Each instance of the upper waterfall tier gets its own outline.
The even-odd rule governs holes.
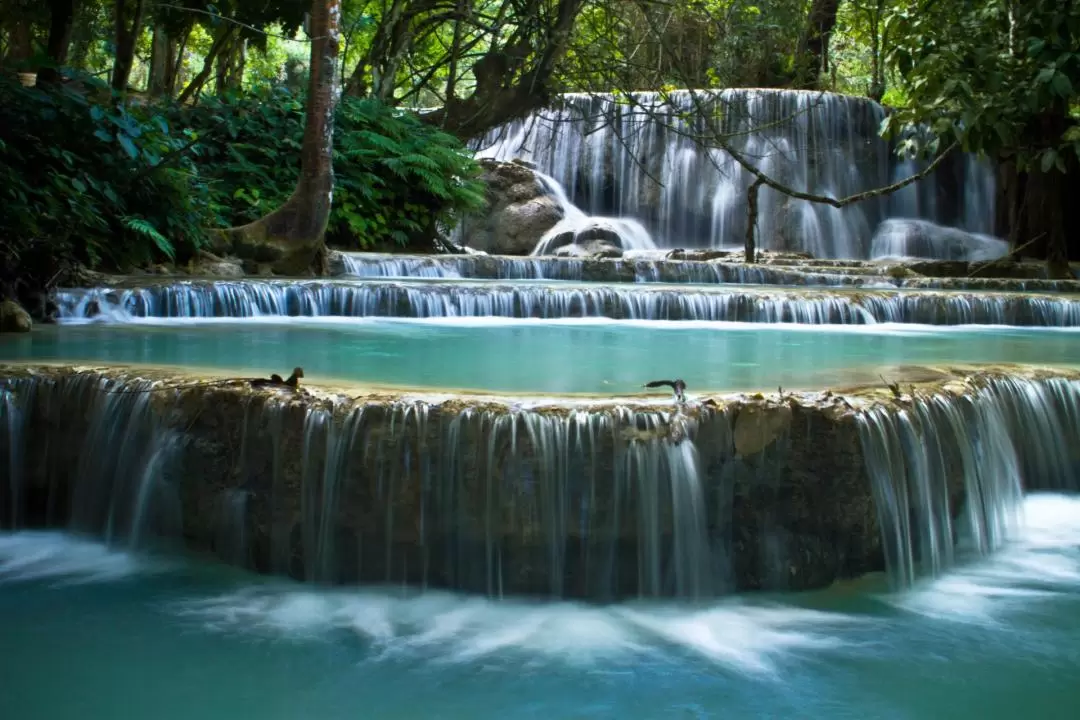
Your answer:
[[[496,129],[474,143],[479,156],[505,160],[523,158],[562,184],[571,200],[589,215],[633,218],[644,224],[659,247],[741,246],[746,232],[746,191],[753,177],[713,141],[719,132],[733,149],[775,180],[793,189],[839,198],[893,183],[920,170],[918,162],[899,159],[877,132],[886,111],[872,100],[828,93],[783,90],[739,89],[719,91],[638,92],[627,97],[602,94],[565,94],[555,106]],[[888,197],[864,201],[841,209],[791,199],[769,188],[760,189],[759,244],[762,248],[806,250],[821,258],[869,258],[876,227],[887,218],[922,218],[978,234],[991,233],[994,212],[992,171],[974,156],[959,153],[930,176]],[[953,257],[951,236],[928,240],[932,257]],[[971,235],[977,256],[993,239]],[[890,252],[898,246],[896,241],[885,245]]]
[[[161,282],[144,286],[57,290],[55,296],[60,321],[134,322],[137,318],[188,318],[291,316],[403,317],[422,318],[449,317],[563,318],[602,317],[617,319],[822,324],[920,323],[937,325],[968,324],[1080,327],[1080,299],[1047,295],[913,291],[841,291],[618,284],[614,285],[525,282],[507,283],[455,280],[429,281],[360,281],[226,280]]]
[[[898,585],[949,567],[959,546],[983,555],[1000,546],[1017,526],[1021,488],[1077,488],[1080,461],[1070,441],[1080,429],[1080,384],[1075,373],[1038,369],[937,373],[935,380],[906,387],[898,398],[886,390],[756,396],[719,396],[677,408],[626,399],[570,405],[469,397],[437,398],[360,394],[358,388],[306,388],[297,393],[255,390],[240,381],[201,381],[150,369],[7,368],[0,369],[0,526],[66,526],[136,548],[161,535],[216,554],[228,562],[320,582],[378,582],[452,588],[496,595],[524,593],[595,599],[667,596],[699,598],[731,590],[815,588],[887,566]]]
[[[399,255],[375,253],[334,252],[331,256],[331,274],[338,277],[389,278],[535,280],[556,280],[619,283],[761,284],[801,287],[833,287],[938,288],[956,290],[978,290],[1060,292],[1080,293],[1080,280],[1046,280],[1045,265],[1014,263],[996,271],[1008,270],[1009,274],[980,276],[981,265],[960,263],[938,263],[914,264],[921,272],[911,271],[912,263],[846,262],[794,258],[750,265],[719,258],[707,261],[692,259],[661,259],[645,257],[598,258],[526,257],[490,255]],[[1080,277],[1080,266],[1074,272]]]

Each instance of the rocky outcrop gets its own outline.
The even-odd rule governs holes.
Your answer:
[[[347,388],[290,391],[256,390],[244,383],[192,379],[149,370],[10,366],[0,369],[0,406],[0,496],[16,500],[0,522],[22,525],[58,525],[139,538],[161,533],[250,568],[316,581],[406,583],[494,594],[530,594],[603,600],[624,597],[669,595],[702,596],[734,589],[806,590],[885,567],[881,520],[906,511],[874,504],[876,488],[921,480],[904,471],[904,452],[926,452],[926,443],[909,444],[882,471],[877,444],[898,436],[889,423],[909,423],[913,433],[934,432],[940,454],[925,468],[939,468],[943,508],[953,515],[963,512],[967,483],[1008,475],[980,465],[997,456],[972,454],[962,423],[932,426],[934,407],[974,413],[972,434],[1010,430],[980,408],[1011,387],[994,374],[960,369],[908,374],[918,385],[895,397],[887,390],[855,390],[848,393],[717,397],[673,414],[671,404],[648,405],[630,400],[522,408],[507,400],[473,395],[432,401]],[[1061,474],[1080,460],[1062,447],[1041,453],[1055,438],[1030,437],[1017,430],[1021,473],[1031,483],[1037,471]],[[1064,371],[1015,371],[1021,386],[1009,400],[1018,425],[1026,424],[1017,397],[1076,398],[1078,385],[1044,385]],[[1064,431],[1066,406],[1030,406],[1041,421]],[[862,419],[875,407],[883,419],[870,424]],[[1010,443],[1008,434],[993,436],[997,446]],[[241,548],[223,538],[244,538]]]
[[[32,328],[32,320],[29,314],[17,303],[11,300],[5,300],[0,303],[0,333],[23,333],[30,332]]]
[[[524,255],[531,253],[543,235],[563,218],[563,211],[556,199],[546,191],[531,168],[523,164],[512,162],[507,163],[490,160],[481,160],[482,174],[481,179],[486,185],[486,207],[462,222],[460,241],[465,246],[493,254]]]

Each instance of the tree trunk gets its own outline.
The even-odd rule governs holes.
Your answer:
[[[172,54],[172,43],[164,26],[156,23],[153,30],[149,76],[147,91],[150,97],[154,98],[163,97],[166,93],[169,61]]]
[[[828,52],[829,42],[836,23],[840,0],[812,0],[807,19],[804,40],[796,53],[795,74],[794,80],[797,87],[812,89],[818,88],[820,75],[828,70]]]
[[[217,72],[215,82],[215,90],[218,95],[224,94],[228,90],[240,89],[245,63],[245,41],[239,37],[234,37],[233,41],[222,52],[218,57]]]
[[[73,23],[76,7],[76,0],[51,0],[50,7],[50,25],[47,46],[47,52],[54,67],[44,68],[39,74],[39,80],[43,82],[56,82],[59,78],[58,68],[67,64],[72,35]]]
[[[755,239],[758,216],[758,192],[764,181],[760,178],[756,178],[749,187],[747,193],[747,225],[744,243],[744,263],[756,264],[756,243]]]
[[[232,24],[221,24],[215,34],[212,44],[205,57],[202,69],[183,90],[178,99],[179,103],[184,103],[200,92],[211,74],[215,60],[228,45],[234,33],[236,26]]]
[[[134,61],[135,47],[143,26],[143,19],[145,8],[145,0],[115,0],[115,52],[111,85],[116,92],[125,93],[127,89],[130,75]]]
[[[166,60],[164,90],[167,97],[175,97],[180,80],[184,65],[184,54],[194,25],[188,25],[181,33],[180,42],[170,38]]]
[[[219,232],[219,247],[238,256],[268,262],[275,274],[300,275],[325,272],[326,256],[324,238],[330,215],[334,182],[332,161],[334,113],[337,105],[339,76],[337,70],[340,36],[341,0],[313,0],[311,19],[312,42],[305,128],[301,153],[300,177],[292,195],[278,210],[248,225]]]
[[[8,45],[4,59],[4,66],[18,65],[29,60],[33,54],[32,29],[30,22],[22,17],[9,18],[7,23],[8,29]]]
[[[1021,172],[1014,161],[1006,161],[999,164],[995,229],[998,235],[1008,238],[1011,247],[1018,256],[1045,259],[1049,278],[1070,278],[1069,259],[1077,254],[1076,249],[1070,248],[1068,238],[1077,226],[1080,213],[1072,209],[1075,203],[1066,204],[1069,197],[1076,198],[1076,161],[1067,158],[1065,172],[1052,165],[1045,172],[1037,158],[1033,165]],[[1042,114],[1032,126],[1029,138],[1035,148],[1053,147],[1068,127],[1067,107],[1061,106]]]
[[[536,39],[520,38],[500,51],[493,49],[474,64],[473,69],[477,89],[466,99],[447,98],[443,109],[420,115],[423,121],[440,126],[445,130],[463,139],[475,138],[490,129],[522,116],[548,103],[551,80],[559,61],[565,54],[574,25],[584,5],[584,0],[559,0],[554,15]],[[524,64],[531,48],[536,54],[518,74],[515,67]]]

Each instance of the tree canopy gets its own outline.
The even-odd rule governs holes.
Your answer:
[[[446,227],[482,200],[474,166],[462,143],[555,100],[558,93],[762,87],[826,90],[868,96],[889,109],[881,132],[897,139],[901,152],[936,154],[953,144],[999,165],[999,227],[1017,247],[1059,263],[1078,250],[1066,242],[1080,227],[1064,199],[1076,189],[1080,161],[1080,3],[1041,0],[660,0],[334,0],[341,102],[334,125],[339,131],[333,153],[339,191],[326,229],[333,243],[356,247],[402,246]],[[298,176],[313,37],[311,19],[329,7],[327,0],[0,0],[1,170],[6,180],[4,265],[27,268],[43,246],[79,263],[120,265],[191,256],[208,243],[206,229],[248,222],[287,199]],[[703,133],[701,142],[724,148],[724,139]]]

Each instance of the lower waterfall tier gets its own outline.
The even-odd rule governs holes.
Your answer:
[[[727,287],[537,283],[502,284],[473,281],[352,281],[239,280],[163,282],[132,287],[103,287],[56,291],[60,321],[130,322],[139,318],[189,318],[289,316],[391,317],[420,318],[453,317],[557,318],[598,317],[618,319],[819,324],[870,324],[888,322],[942,325],[973,324],[1080,327],[1080,299],[1066,296],[994,293],[915,291],[822,291]]]
[[[605,600],[631,596],[701,598],[732,590],[812,588],[884,568],[900,585],[943,570],[959,552],[991,553],[1018,524],[1021,488],[1079,488],[1080,460],[1073,438],[1080,432],[1080,378],[1061,370],[940,372],[936,381],[890,391],[721,397],[675,410],[628,400],[584,405],[511,403],[467,396],[442,401],[381,395],[350,397],[341,390],[265,391],[225,380],[202,382],[149,370],[6,366],[0,377],[0,525],[68,527],[132,547],[173,539],[241,566],[325,583],[381,582],[451,588],[494,595],[525,594]]]

